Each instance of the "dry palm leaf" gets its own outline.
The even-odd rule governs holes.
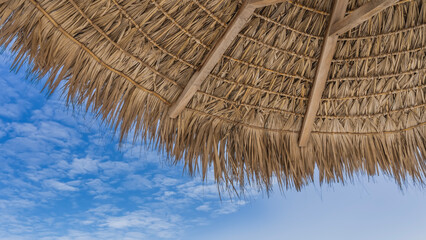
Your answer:
[[[426,83],[426,2],[422,0],[407,0],[396,2],[337,36],[335,42],[336,51],[331,57],[323,91],[319,90],[318,109],[310,114],[312,131],[307,131],[307,145],[300,148],[299,143],[312,92],[321,61],[321,48],[330,40],[328,35],[334,13],[332,0],[309,1],[305,0],[283,1],[254,9],[254,13],[235,35],[201,82],[174,118],[170,118],[169,109],[176,103],[193,76],[203,68],[224,34],[247,4],[238,0],[64,0],[0,0],[0,45],[11,48],[16,54],[15,68],[27,60],[32,67],[32,72],[40,79],[46,77],[46,87],[53,93],[62,82],[68,102],[86,105],[87,109],[93,111],[125,137],[132,130],[142,139],[152,141],[176,161],[182,160],[191,174],[200,171],[204,174],[212,166],[217,181],[231,185],[253,182],[262,185],[268,190],[275,177],[282,186],[299,188],[313,180],[315,171],[319,172],[321,182],[342,182],[359,172],[374,175],[382,172],[393,177],[401,184],[409,178],[422,183],[426,172],[426,97],[425,93]],[[349,16],[359,8],[379,0],[350,0],[339,17]],[[269,2],[259,0],[249,2]]]

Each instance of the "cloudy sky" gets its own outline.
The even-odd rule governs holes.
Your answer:
[[[364,240],[373,239],[397,240],[401,239],[426,240],[426,190],[414,185],[409,185],[401,189],[391,180],[385,177],[371,179],[361,176],[353,184],[325,186],[311,185],[299,192],[289,190],[282,193],[277,189],[269,197],[255,190],[250,191],[244,199],[224,195],[220,197],[213,181],[202,182],[199,178],[188,177],[182,170],[182,165],[172,166],[154,149],[148,149],[142,144],[124,143],[120,148],[116,136],[90,114],[76,109],[68,109],[58,95],[46,96],[41,84],[32,83],[24,68],[17,73],[9,71],[13,59],[9,51],[0,54],[0,240],[40,239],[44,240],[141,239],[186,239],[190,240],[207,239],[243,239],[247,240],[268,239]]]

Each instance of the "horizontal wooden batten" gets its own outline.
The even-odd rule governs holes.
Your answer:
[[[256,8],[259,7],[264,7],[266,6],[275,4],[284,2],[287,0],[249,0],[248,3],[249,4],[255,6]]]
[[[193,75],[177,100],[170,106],[168,114],[172,118],[176,118],[180,114],[204,81],[219,61],[225,52],[235,39],[239,33],[252,16],[256,8],[287,1],[285,0],[246,0],[243,4],[223,35],[209,54],[201,69],[194,73]]]

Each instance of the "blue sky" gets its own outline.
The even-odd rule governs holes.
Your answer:
[[[203,182],[198,177],[192,178],[182,172],[182,165],[172,166],[154,149],[148,149],[143,145],[126,142],[119,148],[117,139],[108,128],[104,126],[90,114],[79,110],[67,109],[59,94],[48,97],[41,91],[42,84],[30,83],[23,68],[19,73],[9,72],[13,57],[6,51],[0,55],[0,240],[41,239],[45,240],[140,239],[186,239],[190,240],[237,239],[252,240],[256,239],[327,240],[378,239],[395,240],[399,239],[426,240],[426,190],[411,184],[401,190],[392,180],[385,177],[368,178],[361,176],[352,184],[325,186],[311,185],[299,192],[289,190],[282,193],[277,189],[268,197],[255,190],[249,190],[247,197],[243,199],[219,197],[215,183],[210,180]]]

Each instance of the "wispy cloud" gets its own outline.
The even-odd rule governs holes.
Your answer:
[[[117,139],[89,114],[83,114],[65,109],[63,102],[55,94],[47,100],[39,92],[40,87],[29,84],[21,75],[15,75],[1,69],[3,63],[0,58],[0,73],[4,73],[0,78],[0,207],[0,239],[40,239],[45,240],[88,239],[179,239],[185,230],[195,226],[208,223],[211,218],[233,212],[245,204],[231,203],[224,198],[220,199],[214,181],[204,182],[199,179],[182,175],[181,166],[175,167],[165,161],[163,156],[156,151],[146,149],[143,143],[124,142],[118,150]]]
[[[55,189],[61,191],[78,191],[78,188],[77,188],[65,183],[57,181],[58,180],[49,179],[51,180],[45,180],[44,182],[47,186]]]
[[[211,210],[210,204],[209,203],[205,203],[197,207],[196,208],[197,211],[204,211],[206,212]]]
[[[151,188],[152,188],[152,182],[145,176],[134,174],[133,174],[126,177],[124,182],[123,185],[127,190],[145,190]]]
[[[94,160],[88,157],[84,157],[86,158],[74,158],[71,164],[69,174],[72,176],[79,174],[96,174],[98,171],[98,166],[99,162],[98,160]]]
[[[150,211],[144,210],[133,211],[122,216],[114,217],[110,217],[106,219],[105,225],[111,228],[122,229],[142,229],[149,233],[158,237],[165,238],[171,238],[177,235],[180,230],[179,223],[182,223],[182,217],[178,215],[173,214],[169,214],[161,216]]]
[[[29,200],[23,199],[18,199],[14,198],[16,199],[3,200],[5,199],[0,199],[0,209],[7,209],[20,208],[24,209],[26,208],[30,208],[36,205],[35,202]]]

